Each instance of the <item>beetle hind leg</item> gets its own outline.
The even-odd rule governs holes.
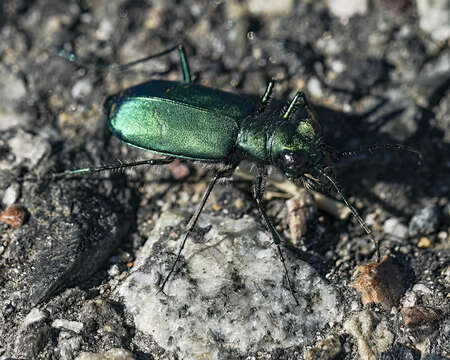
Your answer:
[[[55,173],[50,174],[39,177],[25,177],[18,180],[22,181],[29,181],[50,180],[50,181],[82,175],[97,173],[107,171],[119,171],[123,169],[128,168],[144,165],[150,165],[148,166],[159,165],[165,165],[171,163],[175,159],[171,157],[166,157],[159,159],[150,159],[132,162],[122,162],[118,164],[113,164],[105,165],[98,167],[87,168],[83,168],[71,170],[67,170],[63,172]]]

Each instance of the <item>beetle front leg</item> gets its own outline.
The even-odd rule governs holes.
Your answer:
[[[277,231],[269,219],[266,213],[262,204],[262,199],[264,191],[264,185],[266,173],[266,170],[264,166],[259,166],[258,172],[256,180],[254,184],[254,198],[261,216],[262,216],[267,229],[268,229],[276,246],[282,263],[284,268],[285,274],[288,284],[291,293],[297,305],[299,305],[299,301],[297,299],[290,279],[289,274],[282,251],[280,245],[281,240],[279,235]]]

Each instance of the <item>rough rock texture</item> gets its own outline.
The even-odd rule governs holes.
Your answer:
[[[168,350],[179,352],[185,358],[217,359],[228,354],[229,358],[261,350],[270,350],[308,344],[313,334],[325,327],[332,326],[342,319],[342,309],[333,288],[328,284],[306,263],[290,255],[286,257],[300,304],[296,304],[283,279],[284,271],[279,257],[268,236],[252,218],[235,220],[220,216],[204,216],[198,227],[202,237],[201,241],[187,243],[181,262],[182,270],[171,279],[165,290],[166,295],[160,293],[157,283],[171,265],[162,263],[166,252],[174,250],[180,241],[179,236],[183,233],[179,226],[182,217],[167,213],[160,217],[144,246],[139,253],[132,273],[118,290],[126,307],[133,315],[137,329],[153,337],[160,346]],[[170,237],[170,229],[178,235]]]
[[[450,65],[448,0],[302,1],[98,0],[94,1],[4,0],[0,2],[0,214],[13,204],[25,210],[9,224],[0,221],[0,359],[182,359],[198,352],[218,359],[359,359],[363,357],[440,359],[450,357],[449,339],[450,233]],[[282,237],[282,248],[301,305],[296,309],[287,287],[278,255],[265,231],[254,202],[249,182],[235,176],[233,183],[217,184],[167,290],[167,297],[153,293],[173,259],[184,226],[197,205],[214,169],[185,161],[168,167],[130,169],[126,174],[100,174],[57,181],[35,181],[48,173],[146,158],[151,154],[127,147],[109,134],[101,108],[105,97],[152,78],[180,80],[179,58],[175,52],[123,71],[108,71],[110,63],[124,63],[159,52],[181,42],[185,44],[195,82],[248,96],[258,102],[270,78],[276,80],[271,106],[283,106],[298,89],[309,94],[321,124],[323,138],[338,159],[339,151],[358,151],[353,157],[343,156],[333,170],[340,187],[381,242],[381,253],[394,258],[399,277],[378,276],[376,283],[402,288],[392,303],[363,305],[360,294],[351,286],[354,269],[374,262],[374,246],[354,218],[340,220],[313,203],[309,212],[289,211],[285,199],[292,196],[279,187],[280,175],[271,171],[266,188],[266,210]],[[368,145],[394,143],[411,146],[422,152],[421,164],[416,154],[406,151],[363,151]],[[77,62],[70,62],[56,55],[61,50],[78,54]]]

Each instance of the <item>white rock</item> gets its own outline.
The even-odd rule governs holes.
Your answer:
[[[336,292],[308,264],[293,257],[286,249],[284,253],[300,306],[296,306],[290,291],[286,288],[282,264],[269,236],[260,224],[252,218],[233,220],[218,216],[202,215],[198,225],[206,234],[188,239],[179,266],[180,270],[173,275],[165,289],[167,296],[158,292],[157,284],[166,274],[174,259],[167,260],[167,252],[175,253],[180,243],[166,236],[176,228],[180,237],[182,233],[179,223],[184,219],[171,213],[165,213],[159,219],[151,235],[138,256],[133,272],[118,290],[128,310],[134,317],[136,328],[152,337],[162,348],[179,353],[180,358],[217,359],[229,352],[246,354],[250,352],[303,345],[314,339],[311,334],[342,319],[342,310]],[[205,242],[199,243],[199,237]]]
[[[445,40],[450,38],[450,0],[416,0],[417,8],[420,19],[419,23],[421,28],[428,33],[429,33],[432,38],[437,41]]]
[[[333,14],[334,15],[344,21],[348,20],[351,17],[357,14],[364,14],[367,12],[368,4],[367,0],[327,0],[328,7]]]

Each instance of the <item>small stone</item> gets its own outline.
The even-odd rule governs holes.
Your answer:
[[[442,41],[450,38],[450,2],[447,0],[417,0],[417,9],[420,20],[420,27],[432,37],[436,41]]]
[[[432,290],[428,288],[428,287],[423,284],[419,283],[418,283],[414,285],[412,289],[415,292],[421,292],[425,294],[431,294],[432,292]]]
[[[431,240],[427,237],[421,237],[418,243],[417,242],[417,247],[422,248],[429,248],[431,244]]]
[[[74,84],[71,91],[72,95],[75,99],[83,98],[88,96],[92,93],[93,88],[92,84],[90,80],[86,78],[87,79],[81,79]]]
[[[409,347],[402,344],[395,344],[395,345],[391,347],[388,351],[382,353],[379,359],[380,360],[419,360],[420,358],[420,353],[419,351]]]
[[[438,239],[442,242],[443,242],[447,239],[448,235],[449,234],[445,231],[440,231],[437,236]]]
[[[184,163],[177,159],[175,160],[169,164],[169,168],[174,179],[179,180],[181,180],[185,178],[190,175],[190,169],[188,165]]]
[[[72,336],[73,334],[67,332],[61,331],[59,335],[58,344],[58,349],[60,356],[60,360],[65,360],[74,359],[75,357],[74,353],[79,351],[81,347],[83,341],[81,336]]]
[[[120,259],[123,263],[127,263],[133,260],[133,256],[130,253],[126,251],[120,251]]]
[[[22,327],[26,327],[33,323],[43,320],[47,318],[47,314],[43,311],[37,308],[33,308],[28,314],[23,321],[22,326]]]
[[[215,202],[212,206],[212,207],[214,211],[218,211],[222,210],[222,206],[220,204],[216,203]]]
[[[362,265],[357,267],[354,276],[356,277],[353,283],[354,288],[361,293],[361,297],[363,304],[374,303],[381,304],[384,308],[389,308],[397,304],[405,289],[404,279],[402,274],[392,258],[387,256],[384,256],[379,263],[374,263],[367,265]]]
[[[319,80],[315,77],[311,77],[307,85],[308,90],[308,94],[312,97],[317,98],[322,98],[323,96],[323,91],[322,86]]]
[[[14,102],[19,100],[27,95],[26,85],[23,79],[15,74],[9,70],[6,66],[0,65],[0,97],[2,104],[4,101],[5,105],[9,105],[10,102]]]
[[[437,206],[433,205],[424,208],[417,211],[411,219],[410,223],[408,228],[410,236],[424,235],[433,233],[438,230],[439,222],[439,210]]]
[[[327,0],[328,7],[333,14],[334,15],[344,21],[348,20],[351,17],[358,14],[364,14],[367,12],[368,4],[367,0]]]
[[[50,145],[47,140],[39,136],[33,135],[20,129],[16,132],[15,136],[8,140],[8,145],[12,153],[15,157],[15,162],[11,165],[15,166],[23,163],[24,162],[28,162],[31,167],[36,166],[46,153],[50,153]]]
[[[285,15],[289,14],[292,10],[294,5],[294,0],[280,0],[276,1],[256,0],[250,0],[246,3],[248,3],[248,8],[250,12],[254,15],[270,16],[281,15]]]
[[[75,321],[71,321],[64,319],[55,319],[52,323],[52,327],[55,328],[60,329],[64,329],[72,331],[78,334],[82,331],[84,327],[83,323]]]
[[[243,199],[241,198],[237,198],[234,202],[234,207],[238,209],[242,209],[243,208],[245,204]]]
[[[16,204],[11,206],[4,211],[0,214],[0,220],[14,228],[17,228],[22,226],[25,220],[26,214],[26,210],[20,205]]]
[[[4,195],[3,196],[2,202],[7,208],[16,202],[19,196],[20,187],[18,183],[17,182],[13,182],[5,191]]]
[[[386,322],[377,320],[369,310],[365,310],[351,316],[344,322],[344,330],[352,335],[356,340],[360,360],[374,360],[378,358],[380,354],[388,350],[392,344],[395,336],[390,331]]]
[[[112,277],[118,276],[121,272],[121,268],[119,264],[113,264],[108,270],[108,274]]]
[[[101,21],[95,34],[97,39],[100,40],[106,41],[111,39],[111,35],[113,35],[115,30],[115,27],[113,22],[108,18],[103,18]]]
[[[291,234],[290,239],[292,243],[295,247],[298,247],[300,239],[306,235],[310,226],[317,219],[317,207],[312,194],[305,189],[301,189],[300,193],[288,200],[285,204],[288,210],[288,221],[290,233]]]
[[[399,219],[395,218],[389,218],[384,222],[383,229],[385,233],[402,240],[407,238],[408,234],[408,229],[405,225],[401,223]]]
[[[409,327],[414,327],[426,324],[427,323],[433,323],[438,321],[442,317],[441,312],[437,310],[430,307],[419,305],[415,305],[417,306],[407,307],[402,309],[401,312],[403,319],[404,324]]]
[[[306,351],[305,356],[305,360],[330,360],[335,359],[341,352],[342,354],[343,349],[342,345],[338,336],[332,336],[321,341],[314,346],[310,349]]]
[[[113,348],[105,352],[101,353],[81,352],[74,360],[135,360],[134,355],[130,351],[123,349],[117,348]]]

